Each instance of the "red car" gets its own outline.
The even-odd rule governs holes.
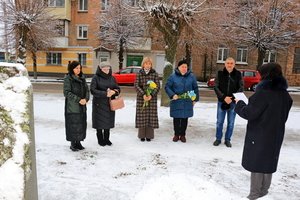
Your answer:
[[[136,74],[141,70],[141,67],[137,66],[130,66],[126,68],[112,74],[115,78],[118,84],[134,84],[136,78]]]
[[[257,70],[248,70],[242,69],[244,70],[239,70],[242,74],[244,82],[244,89],[249,90],[250,90],[254,91],[257,85],[260,81],[261,77]],[[214,87],[215,83],[215,78],[210,78],[207,83],[208,87]]]

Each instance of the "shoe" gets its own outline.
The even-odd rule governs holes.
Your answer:
[[[109,140],[105,140],[105,144],[109,146],[113,145],[111,144],[113,143]]]
[[[85,147],[84,148],[80,142],[79,140],[77,143],[76,141],[76,147],[78,150],[82,150],[86,148]]]
[[[177,142],[179,140],[179,136],[177,135],[176,134],[173,138],[173,142]]]
[[[213,144],[214,146],[218,146],[221,142],[221,140],[215,140]]]
[[[146,141],[150,142],[152,140],[150,138],[146,138]]]
[[[181,142],[185,143],[186,141],[186,137],[184,136],[180,136],[180,138]]]
[[[77,147],[75,142],[71,142],[71,144],[70,149],[75,152],[75,151],[79,151],[79,149]]]
[[[142,138],[140,139],[142,143],[143,142],[145,141],[145,138]]]
[[[227,140],[227,141],[224,142],[224,144],[228,147],[232,147],[232,146],[231,142]]]

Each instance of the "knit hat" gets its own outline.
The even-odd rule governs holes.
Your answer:
[[[111,66],[110,62],[106,61],[105,62],[101,62],[99,67],[102,68],[107,67],[111,67]]]
[[[187,62],[187,60],[183,59],[184,60],[180,60],[178,63],[177,67],[181,66],[182,64],[186,64],[189,68],[189,66]]]

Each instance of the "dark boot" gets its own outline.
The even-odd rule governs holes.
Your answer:
[[[103,135],[102,131],[98,131],[97,129],[97,135],[98,143],[100,146],[104,146],[107,144],[105,144]]]
[[[82,150],[86,148],[84,147],[83,147],[80,141],[77,141],[76,144],[77,149]]]
[[[109,130],[104,130],[104,141],[106,145],[111,146],[112,144],[110,140],[109,141],[110,134]]]
[[[76,142],[75,141],[71,141],[71,144],[70,149],[73,151],[79,151],[79,150],[76,145]]]

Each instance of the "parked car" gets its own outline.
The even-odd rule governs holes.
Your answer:
[[[112,74],[115,78],[117,83],[120,84],[134,84],[136,78],[136,74],[141,70],[141,67],[139,66],[130,66],[123,69],[122,69],[119,71]]]
[[[242,74],[244,82],[244,89],[246,90],[250,90],[254,91],[257,85],[260,81],[261,77],[258,71],[254,70],[242,69],[244,70],[239,70]],[[214,87],[215,85],[215,78],[210,78],[207,82],[207,86],[210,87]]]

